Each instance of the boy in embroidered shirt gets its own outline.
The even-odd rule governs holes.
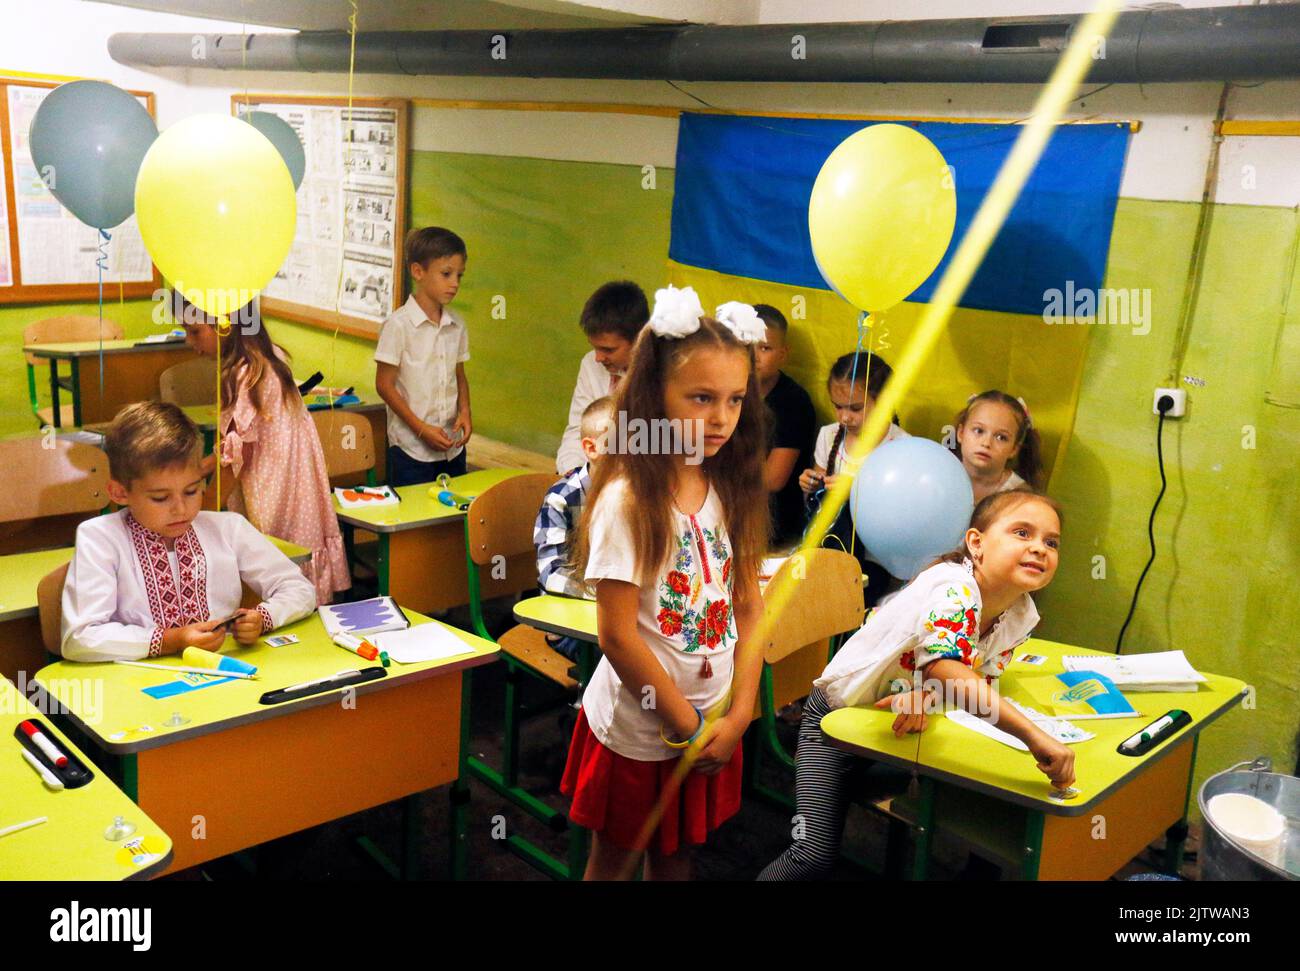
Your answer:
[[[539,581],[542,592],[578,598],[594,599],[582,581],[574,576],[569,559],[570,540],[577,528],[587,490],[590,484],[590,468],[606,451],[606,437],[613,418],[613,399],[602,397],[588,405],[581,417],[581,446],[588,461],[557,482],[546,494],[535,523],[534,539],[537,550]],[[576,660],[582,643],[577,638],[548,635],[547,640],[553,648],[571,660]]]
[[[197,428],[176,405],[145,401],[125,407],[115,418],[104,439],[110,467],[109,498],[127,508],[82,523],[78,528],[75,551],[62,594],[62,656],[75,661],[134,660],[181,652],[188,646],[217,650],[227,636],[225,621],[233,616],[230,632],[241,645],[251,645],[266,632],[309,615],[317,606],[314,586],[293,563],[243,517],[235,513],[200,511],[206,478]],[[241,609],[243,583],[262,599],[255,609]]]
[[[415,284],[406,303],[386,319],[381,328],[374,357],[376,364],[376,390],[388,407],[387,479],[393,487],[435,480],[440,474],[459,475],[466,473],[465,446],[472,433],[469,389],[463,363],[469,359],[466,326],[447,308],[458,292],[468,257],[464,241],[452,231],[435,226],[414,230],[406,239],[405,262]]]

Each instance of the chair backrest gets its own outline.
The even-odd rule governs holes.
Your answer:
[[[764,652],[764,661],[773,666],[789,655],[807,646],[861,626],[864,612],[861,569],[856,557],[839,550],[818,548],[798,552],[788,558],[768,585],[768,591],[780,584],[790,583],[795,588],[783,605],[779,617],[772,617],[772,607],[764,603],[768,629]]]
[[[46,651],[55,656],[61,656],[61,602],[63,590],[70,563],[65,563],[42,578],[37,587],[37,599],[41,636]]]
[[[556,481],[555,474],[531,473],[506,479],[490,487],[475,498],[470,505],[467,514],[468,553],[472,561],[479,566],[489,566],[498,555],[508,558],[525,553],[535,553],[533,542],[533,529],[545,494]],[[531,583],[536,584],[535,572]]]
[[[328,478],[373,470],[376,460],[372,427],[367,416],[334,409],[325,409],[311,412],[324,452]]]
[[[67,439],[41,435],[0,441],[0,523],[76,513],[98,512],[109,504],[106,488],[109,474],[107,455],[98,447]]]
[[[123,328],[111,319],[105,319],[101,322],[97,316],[79,315],[66,315],[42,319],[27,326],[23,332],[23,345],[42,343],[73,343],[99,340],[118,340],[125,336]],[[25,354],[27,363],[36,366],[49,363]]]
[[[159,392],[161,401],[184,407],[215,404],[217,400],[215,361],[204,357],[197,357],[163,370],[159,376]]]

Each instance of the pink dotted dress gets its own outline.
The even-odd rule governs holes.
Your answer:
[[[264,373],[260,414],[253,402],[247,366],[238,375],[236,401],[221,411],[221,462],[236,476],[237,484],[227,501],[228,509],[244,514],[261,532],[312,549],[311,565],[304,565],[304,573],[313,581],[320,604],[331,602],[335,593],[352,585],[342,537],[332,503],[324,455],[314,422],[296,393],[286,398],[279,393],[278,380],[270,370]]]

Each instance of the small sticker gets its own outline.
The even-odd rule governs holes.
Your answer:
[[[118,741],[126,737],[128,731],[120,730],[112,733],[108,736],[111,741]]]
[[[1041,655],[1029,654],[1023,654],[1015,659],[1017,663],[1024,663],[1034,665],[1040,665],[1046,662],[1047,657]]]
[[[124,865],[139,867],[145,866],[159,859],[166,851],[165,843],[159,838],[154,836],[145,836],[132,839],[122,844],[116,855],[117,861]]]
[[[263,638],[263,642],[274,648],[277,648],[297,643],[299,643],[299,639],[296,635],[290,634],[283,634],[281,635],[275,635]]]

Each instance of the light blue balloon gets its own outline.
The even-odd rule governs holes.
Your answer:
[[[60,85],[45,97],[33,118],[29,132],[31,157],[42,179],[61,204],[87,225],[106,230],[117,226],[134,213],[135,185],[142,159],[159,134],[155,122],[136,97],[119,88],[101,81],[77,81]]]
[[[971,482],[960,460],[941,444],[921,437],[906,437],[883,444],[867,456],[854,479],[850,499],[856,531],[866,550],[894,576],[909,581],[939,556],[959,547],[970,522],[974,504]]]
[[[269,112],[253,111],[245,113],[241,111],[240,117],[262,133],[276,148],[289,170],[295,190],[299,188],[305,174],[306,161],[304,148],[298,135],[290,125],[279,116]]]

